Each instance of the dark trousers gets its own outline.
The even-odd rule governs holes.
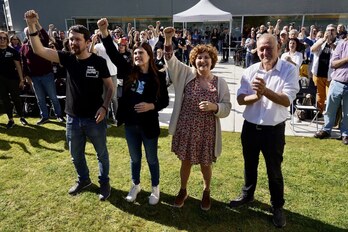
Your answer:
[[[275,126],[260,126],[244,121],[241,137],[244,161],[244,172],[245,184],[242,190],[244,196],[248,198],[253,196],[256,188],[258,171],[259,158],[260,150],[264,157],[266,165],[269,184],[269,188],[271,197],[271,205],[275,208],[282,207],[284,204],[284,183],[281,168],[281,164],[283,160],[283,154],[285,143],[285,121]]]
[[[15,106],[18,116],[21,117],[23,116],[22,110],[23,110],[22,104],[19,94],[20,96],[19,89],[19,81],[17,80],[13,80],[0,77],[0,96],[3,101],[6,113],[9,119],[13,118],[13,104]],[[12,105],[11,100],[13,103]]]
[[[227,46],[223,46],[222,53],[222,58],[224,61],[228,61],[229,55],[229,49],[228,44]]]

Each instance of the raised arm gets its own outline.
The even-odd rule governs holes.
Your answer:
[[[278,19],[276,24],[274,28],[274,33],[276,36],[279,35],[280,31],[280,27],[281,19]]]
[[[330,62],[331,68],[337,69],[342,67],[344,65],[348,63],[348,54],[346,54],[343,52],[342,51],[343,44],[348,42],[343,41],[345,42],[340,42],[342,43],[337,46],[339,46],[338,49],[335,50],[331,58]],[[347,41],[348,39],[344,39]]]
[[[100,32],[101,34],[101,40],[105,48],[106,52],[113,64],[117,66],[118,70],[118,74],[124,75],[126,76],[130,73],[131,67],[130,65],[124,57],[120,54],[115,46],[111,37],[108,30],[108,22],[106,18],[101,18],[103,19],[98,20],[97,24]]]
[[[25,13],[24,17],[26,21],[28,28],[29,36],[28,36],[32,47],[35,54],[39,55],[43,58],[52,62],[60,63],[59,57],[57,51],[43,46],[42,42],[40,40],[39,36],[39,32],[36,26],[38,23],[39,16],[38,15],[34,10],[30,10]]]
[[[164,39],[165,55],[165,59],[168,60],[173,56],[173,52],[172,52],[168,51],[169,46],[171,48],[173,42],[172,39],[173,36],[175,31],[173,27],[166,27],[163,32],[164,33],[165,41]],[[172,51],[172,49],[170,50]]]

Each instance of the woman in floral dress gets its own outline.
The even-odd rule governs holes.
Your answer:
[[[173,55],[172,42],[172,38],[174,34],[174,28],[170,27],[164,29],[165,43],[165,58],[167,63],[169,75],[173,84],[175,91],[175,99],[173,111],[169,127],[169,133],[173,134],[172,150],[181,161],[180,178],[181,176],[181,187],[174,203],[174,207],[182,207],[188,195],[186,189],[192,165],[200,164],[204,182],[203,198],[202,196],[201,207],[204,210],[209,210],[211,205],[210,194],[210,184],[212,173],[212,164],[221,153],[221,133],[220,118],[227,117],[231,111],[230,94],[226,81],[213,75],[211,71],[214,67],[218,59],[216,48],[210,45],[199,45],[193,48],[189,57],[192,68],[181,62]]]

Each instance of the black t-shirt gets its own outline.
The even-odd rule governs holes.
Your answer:
[[[329,64],[330,58],[330,52],[331,54],[330,48],[330,44],[329,46],[326,42],[326,45],[321,53],[319,57],[318,69],[317,74],[318,77],[327,77],[328,75]]]
[[[155,59],[155,64],[158,70],[161,70],[164,66],[165,64],[164,57],[160,58],[162,59],[157,59],[157,56]]]
[[[79,117],[94,118],[97,111],[103,103],[102,92],[103,94],[103,82],[102,78],[106,78],[111,77],[107,67],[106,60],[100,57],[95,54],[91,54],[89,58],[80,61],[76,56],[67,52],[58,51],[60,62],[69,72],[66,83],[67,86],[66,91],[66,103],[65,112],[72,116]]]
[[[7,79],[18,80],[19,80],[18,74],[14,61],[20,61],[20,55],[18,51],[8,46],[6,49],[0,49],[0,76]]]

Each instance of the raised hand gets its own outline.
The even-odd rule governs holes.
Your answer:
[[[28,27],[33,26],[35,26],[38,22],[39,17],[37,13],[33,10],[30,10],[26,12],[25,11],[24,18],[25,19],[28,26]]]
[[[101,33],[103,38],[107,37],[109,33],[108,30],[108,20],[105,18],[101,18],[101,19],[97,21],[97,25],[99,29],[99,30]]]
[[[165,39],[170,39],[174,36],[175,30],[173,27],[166,27],[163,31]]]

